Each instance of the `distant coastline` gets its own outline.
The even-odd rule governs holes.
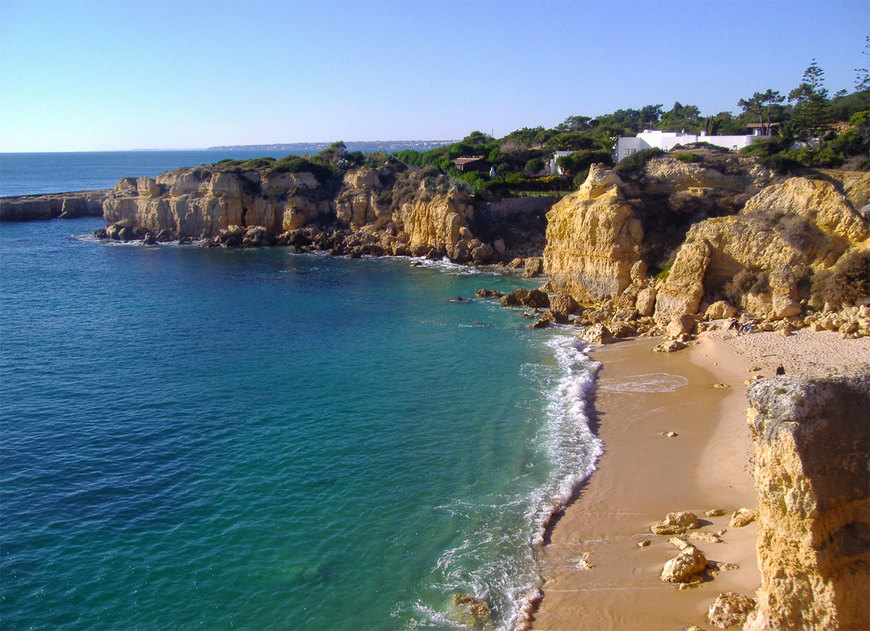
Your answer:
[[[409,149],[420,151],[427,151],[438,147],[455,143],[456,140],[374,140],[370,141],[344,141],[347,151],[377,152],[382,150],[387,153],[391,153]],[[287,143],[260,144],[256,145],[236,145],[207,147],[206,151],[286,151],[292,153],[317,153],[331,145],[334,141],[327,142]]]

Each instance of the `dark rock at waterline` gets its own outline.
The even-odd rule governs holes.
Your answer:
[[[502,296],[501,305],[507,307],[516,307],[523,306],[537,308],[548,308],[550,305],[549,298],[545,292],[537,289],[529,290],[520,288],[512,291],[503,297]]]
[[[137,229],[128,225],[120,224],[110,224],[104,231],[102,229],[95,231],[94,236],[101,238],[124,242],[139,240],[145,238],[147,231]]]
[[[453,593],[453,604],[451,613],[457,622],[471,629],[481,629],[486,625],[491,622],[492,617],[491,610],[487,602],[483,599],[462,593]]]
[[[475,292],[475,296],[482,298],[500,298],[504,296],[504,294],[497,290],[492,290],[483,288]]]

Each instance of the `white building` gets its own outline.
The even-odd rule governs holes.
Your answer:
[[[556,151],[551,157],[547,165],[547,175],[553,175],[558,174],[560,175],[564,173],[563,169],[557,165],[557,159],[560,157],[566,156],[575,152],[573,151]]]
[[[618,162],[643,149],[656,148],[669,151],[678,145],[684,145],[697,142],[705,142],[728,149],[736,150],[749,146],[756,138],[763,137],[756,133],[748,135],[708,136],[704,131],[699,135],[682,132],[666,132],[658,130],[645,130],[634,137],[621,137],[617,140],[614,161]]]

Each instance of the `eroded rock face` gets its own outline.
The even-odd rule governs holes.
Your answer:
[[[783,318],[800,313],[798,278],[790,271],[801,265],[816,269],[831,267],[850,248],[858,247],[870,237],[870,231],[847,197],[831,182],[794,177],[763,189],[748,200],[740,214],[706,220],[692,227],[678,253],[665,283],[658,288],[655,316],[658,321],[664,323],[679,315],[697,313],[705,293],[721,286],[743,270],[766,273],[770,285],[768,291],[744,295],[742,307],[760,317]],[[870,187],[870,174],[848,174],[854,199],[862,199],[862,187]]]
[[[582,303],[597,302],[620,295],[632,282],[631,267],[640,260],[643,231],[640,220],[634,215],[631,207],[620,190],[621,180],[617,174],[599,165],[592,165],[586,182],[576,191],[555,204],[547,214],[546,247],[544,251],[544,271],[549,277],[552,288],[559,293],[567,293]]]
[[[468,221],[473,215],[473,208],[467,196],[455,191],[431,196],[423,196],[403,204],[394,215],[394,220],[398,228],[408,236],[411,250],[422,249],[433,250],[447,256],[452,260],[468,260],[473,238],[468,228]],[[474,247],[480,244],[479,240]]]
[[[320,182],[310,172],[282,173],[263,169],[244,171],[216,167],[187,168],[160,174],[155,178],[123,178],[103,204],[103,214],[108,223],[127,227],[143,233],[169,234],[176,238],[217,239],[222,246],[237,241],[228,231],[234,226],[244,229],[255,226],[263,229],[245,240],[250,245],[279,242],[355,255],[366,254],[393,254],[427,256],[444,256],[461,263],[486,263],[495,255],[495,248],[472,235],[470,225],[474,212],[471,196],[446,181],[435,181],[417,172],[396,173],[388,167],[382,169],[362,168],[347,172],[341,182]],[[330,230],[332,235],[316,233],[321,227]]]
[[[41,220],[57,218],[98,217],[102,214],[102,200],[111,193],[110,189],[69,193],[17,196],[0,199],[0,222],[11,222]]]
[[[758,554],[762,577],[757,608],[749,617],[743,629],[750,631],[861,629],[870,618],[870,496],[867,477],[870,446],[870,363],[809,375],[786,375],[752,383],[748,390],[750,406],[747,419],[753,435],[755,450],[755,483],[759,498],[758,520]]]

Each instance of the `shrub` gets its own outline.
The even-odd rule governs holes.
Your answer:
[[[544,161],[540,158],[531,158],[526,162],[525,166],[525,170],[531,174],[535,174],[539,173],[543,171],[545,166]]]
[[[787,174],[801,167],[801,165],[796,159],[785,153],[776,153],[778,154],[767,155],[759,157],[759,162],[767,168],[780,174]]]
[[[866,154],[870,146],[870,142],[853,130],[849,130],[837,136],[830,144],[830,147],[834,152],[844,154],[845,156],[860,155]]]
[[[656,148],[651,148],[642,150],[622,160],[615,166],[614,170],[621,174],[626,174],[635,172],[643,169],[647,162],[653,158],[665,155],[663,150]]]
[[[788,143],[782,138],[774,136],[775,137],[761,138],[757,139],[748,146],[740,150],[740,152],[747,155],[764,156],[769,156],[780,152],[784,150],[788,149]]]
[[[557,163],[563,170],[573,174],[588,170],[591,165],[595,163],[603,163],[608,165],[612,165],[612,158],[610,152],[601,150],[596,151],[580,151],[564,156],[558,158]]]
[[[770,292],[771,290],[768,279],[766,274],[762,272],[757,275],[755,281],[749,289],[749,293],[755,295],[759,295]]]
[[[755,286],[758,281],[758,275],[746,269],[741,269],[730,281],[726,282],[722,289],[723,294],[733,305],[740,305],[745,294],[750,293],[750,290]]]
[[[688,163],[694,163],[701,162],[702,158],[698,155],[690,152],[688,153],[679,153],[674,156],[677,160]]]
[[[305,158],[294,155],[289,155],[275,162],[268,172],[268,174],[310,172],[320,182],[328,181],[334,178],[336,174],[329,167],[314,163]]]
[[[263,157],[259,158],[251,159],[237,164],[243,169],[256,169],[268,167],[272,165],[276,162],[276,159],[271,157]]]
[[[812,303],[818,307],[827,302],[835,308],[855,304],[870,293],[870,253],[863,251],[853,251],[842,256],[833,268],[817,272],[812,280],[811,289]]]
[[[655,275],[655,281],[666,281],[668,277],[674,262],[673,259],[665,264],[663,268]]]
[[[431,164],[423,167],[420,173],[425,177],[432,177],[437,176],[441,174],[441,170],[436,166]]]

